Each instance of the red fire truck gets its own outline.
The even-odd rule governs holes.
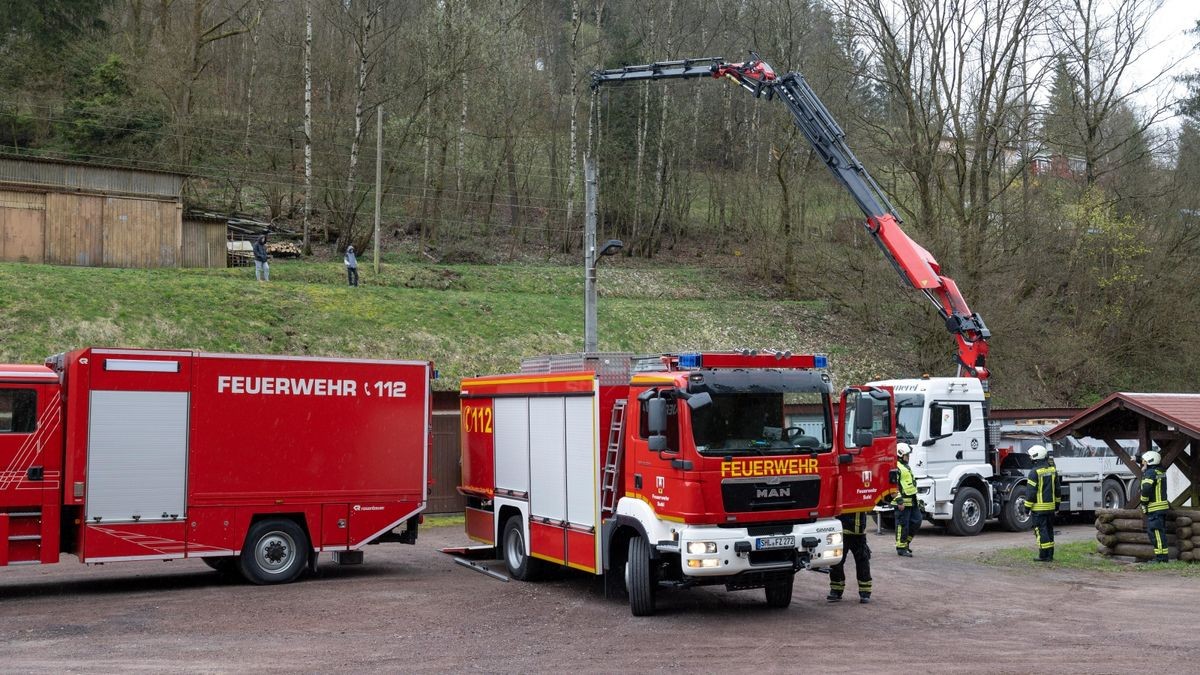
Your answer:
[[[58,562],[61,552],[74,553],[82,563],[200,558],[216,569],[238,572],[259,585],[292,581],[327,550],[340,563],[361,563],[363,545],[387,539],[415,543],[418,517],[427,500],[431,407],[429,362],[255,356],[193,352],[89,348],[49,357],[44,366],[0,364],[0,566]]]
[[[833,566],[842,556],[840,513],[871,510],[890,489],[888,472],[895,467],[892,394],[888,389],[863,387],[845,389],[837,402],[823,355],[721,352],[676,354],[642,358],[612,352],[527,359],[520,373],[462,380],[463,494],[467,496],[466,531],[472,539],[497,547],[512,577],[532,581],[548,562],[604,576],[609,595],[627,593],[633,615],[652,614],[659,585],[683,587],[718,584],[733,590],[763,588],[770,606],[789,605],[797,570]]]

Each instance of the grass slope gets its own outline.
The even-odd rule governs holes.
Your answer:
[[[363,287],[347,288],[341,264],[283,261],[272,263],[272,283],[255,283],[252,270],[127,270],[0,263],[0,362],[39,362],[48,354],[89,345],[195,349],[233,352],[434,359],[443,376],[437,388],[454,389],[460,377],[515,370],[522,356],[578,351],[582,348],[583,281],[578,266],[386,264],[377,277],[366,267],[361,270]],[[765,347],[829,353],[838,383],[848,383],[889,373],[855,342],[852,331],[840,330],[821,303],[782,300],[712,269],[675,267],[659,269],[605,266],[600,279],[599,333],[601,350],[647,352],[704,348]]]
[[[1062,568],[1079,569],[1118,573],[1152,573],[1173,574],[1181,576],[1200,576],[1200,566],[1180,561],[1174,561],[1163,564],[1134,564],[1118,561],[1096,553],[1097,545],[1095,541],[1078,541],[1057,545],[1055,549],[1054,562],[1050,566],[1035,561],[1036,551],[1030,546],[1000,549],[980,556],[980,561],[985,564],[1027,572],[1038,569],[1051,568]]]

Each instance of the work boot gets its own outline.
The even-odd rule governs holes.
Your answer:
[[[840,602],[842,599],[842,591],[835,591],[831,590],[828,594],[826,598],[827,602]]]
[[[1170,561],[1168,555],[1158,554],[1155,559],[1155,562],[1162,563],[1166,563]]]
[[[914,557],[911,551],[902,547],[901,549],[897,549],[897,555],[904,557]]]
[[[871,600],[869,593],[860,593],[860,604],[869,604]]]
[[[1052,561],[1050,558],[1048,558],[1041,556],[1035,557],[1032,561],[1044,563],[1048,563]]]

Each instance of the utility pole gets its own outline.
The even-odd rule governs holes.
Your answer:
[[[597,323],[597,311],[596,266],[597,262],[596,241],[597,217],[597,185],[595,159],[589,155],[584,156],[585,190],[585,238],[584,243],[585,265],[585,334],[584,353],[596,352],[598,348]]]
[[[381,218],[381,199],[383,148],[383,113],[382,104],[377,109],[377,140],[376,163],[375,190],[374,246],[373,265],[375,275],[380,272],[380,240]]]

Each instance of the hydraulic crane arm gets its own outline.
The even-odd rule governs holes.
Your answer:
[[[720,56],[662,62],[592,72],[592,88],[597,89],[605,83],[707,77],[731,80],[757,97],[777,98],[787,106],[797,126],[834,176],[849,192],[866,216],[865,228],[907,285],[925,294],[932,301],[956,340],[959,369],[987,384],[990,373],[986,366],[990,334],[980,315],[972,312],[952,279],[942,275],[937,260],[903,231],[900,217],[879,186],[845,143],[845,134],[801,74],[792,71],[781,77],[766,63],[752,54],[751,60],[740,63],[727,63]]]

